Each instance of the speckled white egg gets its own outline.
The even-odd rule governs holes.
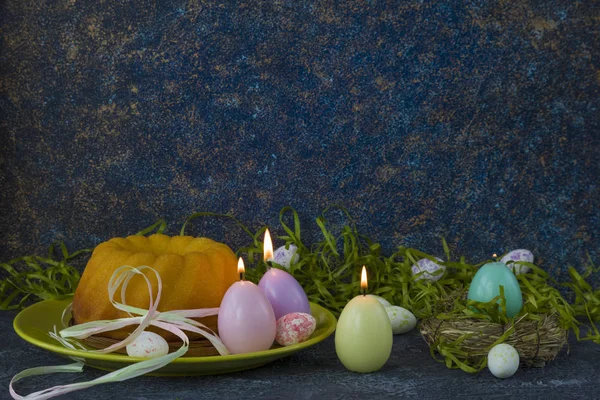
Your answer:
[[[391,303],[385,299],[379,296],[370,294],[368,296],[372,297],[378,300],[380,304],[384,307],[392,306],[391,305]]]
[[[516,349],[511,345],[503,343],[493,347],[488,354],[488,360],[487,362],[488,368],[493,375],[502,379],[511,377],[518,370],[520,358]]]
[[[278,319],[276,325],[276,342],[282,346],[287,346],[304,342],[310,338],[316,327],[316,320],[311,314],[296,312],[294,313],[286,314]]]
[[[416,276],[414,280],[426,279],[435,282],[442,278],[445,272],[446,268],[445,266],[437,264],[437,263],[426,258],[423,258],[417,262],[417,264],[412,265],[411,271],[413,276]],[[436,257],[439,262],[443,262],[443,260]],[[416,275],[422,272],[424,272],[421,275],[417,276]]]
[[[402,307],[396,306],[386,306],[385,309],[387,313],[391,323],[393,334],[401,334],[406,333],[413,329],[416,326],[417,322],[416,318],[413,313],[406,309]]]
[[[532,252],[526,249],[520,249],[511,251],[504,256],[502,258],[500,261],[506,264],[508,268],[512,270],[516,275],[527,273],[531,268],[527,266],[518,264],[514,264],[511,262],[518,261],[523,261],[531,263],[535,262],[534,261],[534,256]]]
[[[127,354],[132,357],[154,358],[166,355],[169,351],[169,347],[165,339],[156,333],[144,331],[131,343],[126,346]]]
[[[277,248],[274,252],[273,257],[273,261],[287,269],[289,269],[292,263],[295,263],[299,261],[298,247],[293,244],[290,244],[288,249],[284,246]]]

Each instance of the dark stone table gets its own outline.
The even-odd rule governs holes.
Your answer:
[[[600,346],[590,342],[577,343],[572,339],[569,355],[565,350],[548,367],[537,369],[520,369],[512,378],[504,380],[496,379],[487,370],[473,376],[458,370],[450,370],[430,357],[428,348],[416,331],[403,336],[395,336],[392,357],[381,371],[370,374],[356,374],[344,369],[335,354],[333,336],[323,342],[295,355],[253,370],[217,376],[171,378],[155,377],[143,377],[119,383],[104,385],[66,395],[61,398],[80,399],[217,399],[221,398],[246,399],[355,399],[417,397],[425,399],[472,398],[565,399],[587,399],[598,398],[597,385],[600,379]],[[0,312],[0,331],[2,335],[2,346],[0,352],[0,383],[3,387],[0,398],[9,398],[8,384],[13,375],[24,369],[38,366],[68,364],[68,360],[26,343],[11,329],[15,312]],[[29,378],[16,384],[19,394],[25,394],[55,385],[93,379],[102,376],[102,371],[86,368],[82,374],[58,374]]]

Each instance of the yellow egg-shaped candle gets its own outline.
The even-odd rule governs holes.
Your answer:
[[[351,300],[344,308],[338,320],[335,336],[335,346],[338,357],[344,366],[351,371],[366,373],[378,370],[387,362],[391,353],[393,341],[393,333],[389,318],[385,309],[375,297],[360,295]],[[366,273],[363,266],[363,277],[366,286]]]

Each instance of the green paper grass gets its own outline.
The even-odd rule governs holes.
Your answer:
[[[600,320],[600,289],[595,289],[586,281],[596,270],[590,265],[582,275],[570,266],[569,270],[570,282],[560,284],[551,279],[545,271],[531,263],[519,262],[531,268],[530,272],[518,276],[524,303],[521,313],[512,319],[506,317],[503,295],[485,304],[466,300],[468,287],[477,269],[490,260],[475,264],[467,263],[465,257],[452,257],[446,241],[442,238],[446,272],[440,281],[414,280],[410,267],[423,257],[437,262],[434,256],[413,248],[400,247],[390,254],[384,254],[380,244],[358,232],[355,221],[343,207],[335,205],[325,210],[315,221],[323,239],[309,244],[303,240],[298,213],[291,207],[284,207],[279,214],[280,229],[274,228],[273,233],[284,231],[275,241],[275,246],[295,244],[298,248],[299,261],[291,266],[289,271],[303,287],[310,301],[322,305],[338,316],[348,301],[360,292],[360,270],[364,264],[368,270],[369,292],[410,310],[421,320],[421,328],[426,339],[433,323],[453,324],[456,336],[446,337],[435,334],[431,343],[432,354],[437,354],[448,367],[475,373],[485,367],[485,358],[481,358],[495,344],[506,341],[530,339],[539,333],[549,345],[531,361],[531,366],[554,357],[545,350],[558,352],[564,344],[562,332],[572,331],[579,340],[592,340],[600,344],[600,333],[592,322]],[[0,278],[0,307],[4,309],[21,308],[30,301],[48,298],[55,298],[73,293],[80,273],[69,264],[70,260],[92,250],[85,249],[70,255],[63,246],[63,260],[57,261],[51,257],[22,257],[1,265],[7,276]],[[262,243],[265,226],[254,232],[230,214],[200,212],[189,216],[179,234],[185,234],[193,220],[199,218],[218,218],[231,221],[248,235],[248,244],[237,249],[237,254],[244,257],[247,266],[246,278],[256,283],[268,268],[262,259]],[[473,330],[495,332],[490,337],[491,342],[481,342],[481,346],[473,350]],[[333,213],[346,219],[346,223],[334,233],[329,227],[328,219]],[[165,221],[160,221],[137,234],[162,233],[166,227]],[[562,285],[573,292],[574,301],[570,304],[556,288]],[[589,328],[585,337],[580,336],[581,323],[578,318],[589,320]]]
[[[0,270],[5,276],[0,281],[0,310],[19,309],[32,302],[49,299],[61,299],[73,293],[80,279],[80,273],[70,262],[86,253],[90,253],[91,249],[83,249],[70,254],[63,242],[50,245],[48,257],[36,256],[25,256],[16,258],[0,265]],[[61,259],[57,258],[55,251],[57,244],[60,249]]]

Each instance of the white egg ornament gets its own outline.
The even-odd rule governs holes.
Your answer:
[[[502,379],[511,377],[518,370],[520,358],[516,349],[511,345],[503,343],[493,347],[488,354],[487,367],[494,376]]]
[[[381,297],[376,295],[368,294],[368,296],[372,297],[378,300],[380,304],[384,307],[388,307],[391,306],[391,303],[385,299]]]
[[[391,324],[393,333],[394,335],[407,333],[412,330],[416,326],[417,322],[416,318],[413,313],[406,309],[402,307],[396,306],[386,306],[385,309]]]
[[[446,270],[446,267],[426,258],[423,258],[413,265],[411,269],[413,277],[417,280],[425,279],[433,282],[437,281],[442,278]],[[436,260],[440,262],[444,261],[436,256]],[[419,277],[415,275],[420,274]]]
[[[126,346],[127,354],[132,357],[150,358],[154,358],[166,355],[169,351],[169,347],[165,339],[161,336],[152,332],[144,331],[131,343]]]
[[[534,261],[534,256],[532,252],[526,249],[518,249],[509,252],[501,258],[500,262],[505,263],[509,269],[517,275],[523,274],[529,272],[531,268],[527,266],[518,264],[514,264],[513,262],[522,261],[533,263]]]
[[[287,269],[289,269],[292,264],[298,262],[299,258],[299,254],[297,252],[299,248],[291,243],[287,249],[286,246],[282,246],[275,250],[273,254],[273,261]]]
[[[277,320],[275,341],[282,346],[288,346],[304,342],[310,338],[316,327],[316,319],[310,314],[296,312],[284,315]]]

